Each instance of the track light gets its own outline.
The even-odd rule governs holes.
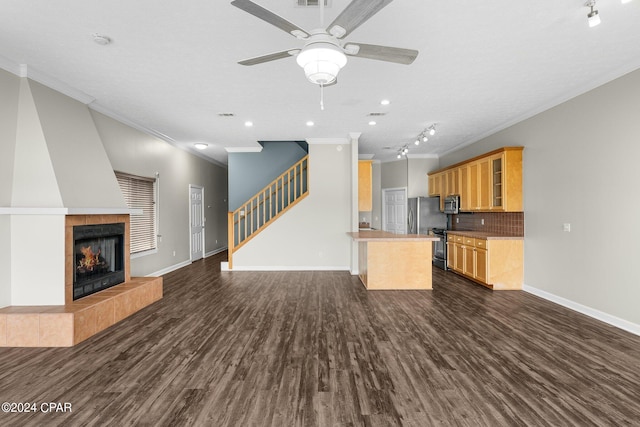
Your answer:
[[[585,6],[590,8],[590,11],[587,16],[588,18],[588,23],[589,27],[594,27],[600,24],[601,20],[598,13],[598,10],[594,8],[596,4],[595,0],[589,0],[585,5]]]
[[[435,124],[434,124],[430,126],[428,130],[429,130],[429,135],[433,136],[434,135],[436,131],[435,128]]]
[[[427,136],[423,134],[422,139],[423,142],[427,142],[428,141],[428,137]]]

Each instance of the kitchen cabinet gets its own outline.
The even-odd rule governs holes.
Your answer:
[[[372,211],[372,160],[362,160],[358,162],[358,211]]]
[[[429,178],[438,176],[438,182],[445,183],[440,185],[440,194],[435,194],[437,190],[435,181],[433,188],[430,186],[430,195],[440,195],[441,201],[446,195],[455,194],[460,194],[460,210],[469,212],[480,211],[519,212],[523,211],[522,182],[522,155],[523,147],[504,147],[499,149],[429,174]]]
[[[448,256],[448,266],[451,270],[491,289],[498,290],[521,289],[523,280],[523,237],[488,236],[484,233],[474,236],[472,232],[462,232],[458,235],[454,232],[447,232]]]

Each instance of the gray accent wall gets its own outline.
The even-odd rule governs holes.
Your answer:
[[[148,275],[190,262],[189,184],[204,187],[205,229],[205,254],[221,251],[227,247],[227,169],[204,160],[155,137],[139,131],[95,111],[90,111],[114,170],[140,176],[153,177],[158,173],[159,199],[159,239],[158,252],[131,259],[131,274],[137,276]]]
[[[280,142],[274,141],[272,142],[260,142],[263,147],[262,152],[232,152],[228,154],[229,186],[229,210],[233,212],[286,170],[307,154],[297,141],[286,141]]]
[[[640,71],[635,71],[441,158],[442,166],[450,165],[503,146],[517,145],[525,147],[523,154],[523,180],[525,215],[525,240],[524,281],[527,289],[585,312],[633,324],[640,332],[640,286],[635,267],[638,263],[640,231],[638,185],[640,181],[640,119]],[[571,232],[563,232],[563,223],[571,224]]]

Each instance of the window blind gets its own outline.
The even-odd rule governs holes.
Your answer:
[[[116,177],[124,197],[125,201],[130,209],[141,209],[143,214],[130,216],[130,250],[131,254],[137,253],[149,250],[156,249],[156,237],[157,233],[156,228],[155,179],[151,178],[136,176],[120,172],[115,172]]]

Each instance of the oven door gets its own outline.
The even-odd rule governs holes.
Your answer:
[[[433,255],[432,264],[440,269],[447,270],[446,261],[447,257],[447,253],[446,236],[444,233],[440,234],[441,233],[434,232],[435,236],[441,239],[433,242]]]

